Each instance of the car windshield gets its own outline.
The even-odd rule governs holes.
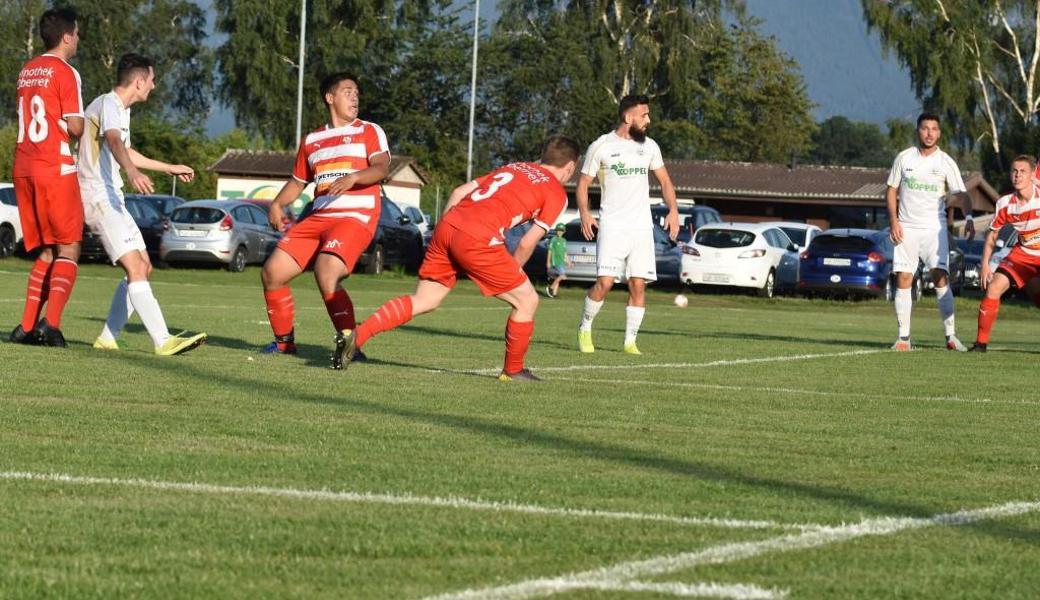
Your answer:
[[[808,231],[803,229],[790,227],[781,227],[782,231],[787,234],[793,243],[799,246],[804,246],[807,232]]]
[[[702,229],[697,232],[694,240],[696,244],[709,247],[718,248],[732,248],[750,246],[755,239],[755,234],[746,231],[726,229]]]
[[[569,242],[582,242],[587,241],[581,231],[580,221],[567,224],[564,234],[564,238]]]
[[[196,224],[209,224],[218,222],[223,218],[224,213],[221,209],[206,207],[183,207],[174,211],[171,217],[171,221],[175,223]]]
[[[814,238],[810,246],[810,252],[868,252],[874,247],[874,243],[870,239],[854,236],[821,235]]]

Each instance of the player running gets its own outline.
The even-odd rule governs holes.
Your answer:
[[[1032,156],[1020,155],[1011,162],[1011,182],[1015,191],[997,200],[995,213],[983,249],[980,270],[980,281],[986,293],[979,307],[977,339],[971,349],[972,352],[986,352],[992,328],[998,316],[1002,296],[1012,285],[1017,289],[1025,289],[1028,283],[1040,274],[1040,191],[1032,177],[1037,161]],[[995,273],[991,271],[989,264],[1000,229],[1007,224],[1012,225],[1019,234],[1019,242],[1000,263]]]
[[[343,331],[338,338],[334,367],[340,368],[351,359],[353,353],[375,335],[401,326],[416,316],[436,309],[452,289],[460,275],[467,275],[486,296],[495,296],[512,306],[505,328],[505,360],[499,379],[503,381],[536,381],[540,379],[523,366],[533,332],[538,295],[522,268],[539,242],[566,207],[567,199],[562,183],[570,178],[576,166],[579,150],[576,142],[564,136],[552,136],[545,142],[539,163],[512,163],[458,187],[452,192],[442,218],[435,230],[419,273],[420,280],[414,294],[393,299],[383,305],[354,331]],[[506,229],[531,220],[535,225],[521,239],[512,256],[506,251],[504,238]]]
[[[912,305],[911,287],[920,261],[931,271],[940,314],[945,330],[947,349],[962,352],[968,350],[955,335],[955,313],[953,293],[948,284],[949,241],[946,226],[945,196],[949,193],[963,205],[968,236],[975,235],[970,200],[956,162],[937,146],[940,135],[940,120],[935,114],[923,113],[917,120],[918,144],[899,153],[895,159],[887,183],[886,199],[891,227],[891,238],[895,245],[893,265],[897,287],[894,303],[898,326],[898,338],[891,348],[898,351],[912,351],[910,336]]]
[[[330,123],[306,136],[301,142],[292,176],[272,202],[268,216],[272,227],[283,230],[283,207],[295,201],[310,181],[315,183],[313,210],[289,229],[263,267],[262,276],[266,306],[275,340],[262,350],[266,353],[295,354],[294,305],[289,282],[309,268],[313,268],[315,279],[336,332],[355,329],[356,324],[353,303],[339,282],[350,275],[358,259],[371,242],[379,220],[381,201],[380,183],[389,173],[390,155],[386,137],[379,125],[358,119],[359,89],[356,76],[341,72],[325,77],[320,86],[322,97],[328,108]]]
[[[130,52],[119,59],[117,69],[117,83],[111,92],[99,96],[87,107],[85,131],[79,146],[79,180],[86,223],[99,238],[112,262],[122,267],[127,276],[117,284],[105,325],[93,346],[98,349],[119,350],[117,338],[131,315],[137,311],[152,340],[156,354],[162,356],[176,355],[195,348],[206,341],[206,333],[170,336],[162,311],[148,282],[152,267],[141,232],[126,208],[120,168],[125,171],[132,187],[141,194],[154,193],[153,182],[140,169],[158,171],[190,183],[195,173],[190,167],[170,164],[147,158],[130,146],[130,109],[132,105],[145,101],[155,86],[154,64],[150,59]]]
[[[69,9],[54,9],[44,12],[39,21],[39,31],[46,51],[24,65],[17,79],[17,130],[13,169],[14,185],[27,252],[42,247],[29,275],[22,321],[10,334],[10,342],[65,347],[66,343],[60,328],[62,314],[76,280],[83,228],[83,213],[76,174],[77,168],[71,152],[71,142],[82,134],[84,125],[80,75],[68,62],[76,54],[79,38],[76,12]],[[40,315],[46,303],[46,312],[41,320]]]
[[[594,229],[598,229],[597,246],[597,280],[586,296],[577,336],[579,350],[584,353],[593,353],[592,324],[614,282],[625,276],[628,281],[629,296],[626,314],[624,353],[639,355],[636,338],[645,313],[645,290],[647,283],[656,281],[656,259],[649,196],[649,172],[653,173],[661,185],[662,195],[668,208],[665,226],[672,240],[676,239],[679,225],[675,191],[657,144],[645,134],[650,123],[649,100],[646,96],[631,95],[622,98],[619,107],[620,124],[615,130],[600,137],[588,149],[576,191],[583,235],[589,240],[593,240]],[[602,195],[599,221],[590,213],[588,193],[589,185],[598,176]]]

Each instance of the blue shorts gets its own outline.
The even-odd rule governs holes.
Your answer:
[[[556,265],[558,266],[553,266],[548,269],[548,274],[550,278],[565,277],[566,275],[566,269],[565,265]]]

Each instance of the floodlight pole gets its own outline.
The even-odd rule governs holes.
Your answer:
[[[475,0],[474,17],[473,52],[472,61],[471,92],[469,122],[469,132],[467,160],[467,181],[472,181],[473,157],[473,147],[474,129],[477,70],[479,28],[479,8],[480,0]]]
[[[297,95],[296,128],[295,144],[298,148],[301,139],[302,123],[303,90],[304,72],[305,50],[306,26],[306,0],[301,0],[300,31],[300,36],[298,66],[298,86]]]

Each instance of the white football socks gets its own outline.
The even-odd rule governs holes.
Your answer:
[[[591,331],[593,321],[603,305],[605,301],[595,301],[586,296],[584,300],[583,312],[579,329],[583,331]]]
[[[910,328],[912,308],[912,300],[911,289],[897,289],[895,293],[894,305],[898,324],[898,336],[901,338],[908,338],[910,334]]]
[[[626,345],[635,342],[642,321],[645,313],[645,307],[626,306],[626,318],[625,337],[624,342]]]
[[[134,311],[133,307],[129,300],[128,293],[128,283],[126,278],[123,278],[117,286],[114,293],[105,325],[99,337],[102,340],[108,342],[114,342],[125,326]]]
[[[128,292],[130,303],[139,314],[156,347],[162,346],[170,336],[160,307],[152,292],[148,281],[136,281],[128,284]]]
[[[940,315],[945,329],[945,336],[951,336],[955,335],[955,315],[954,296],[952,290],[948,286],[935,288]]]

